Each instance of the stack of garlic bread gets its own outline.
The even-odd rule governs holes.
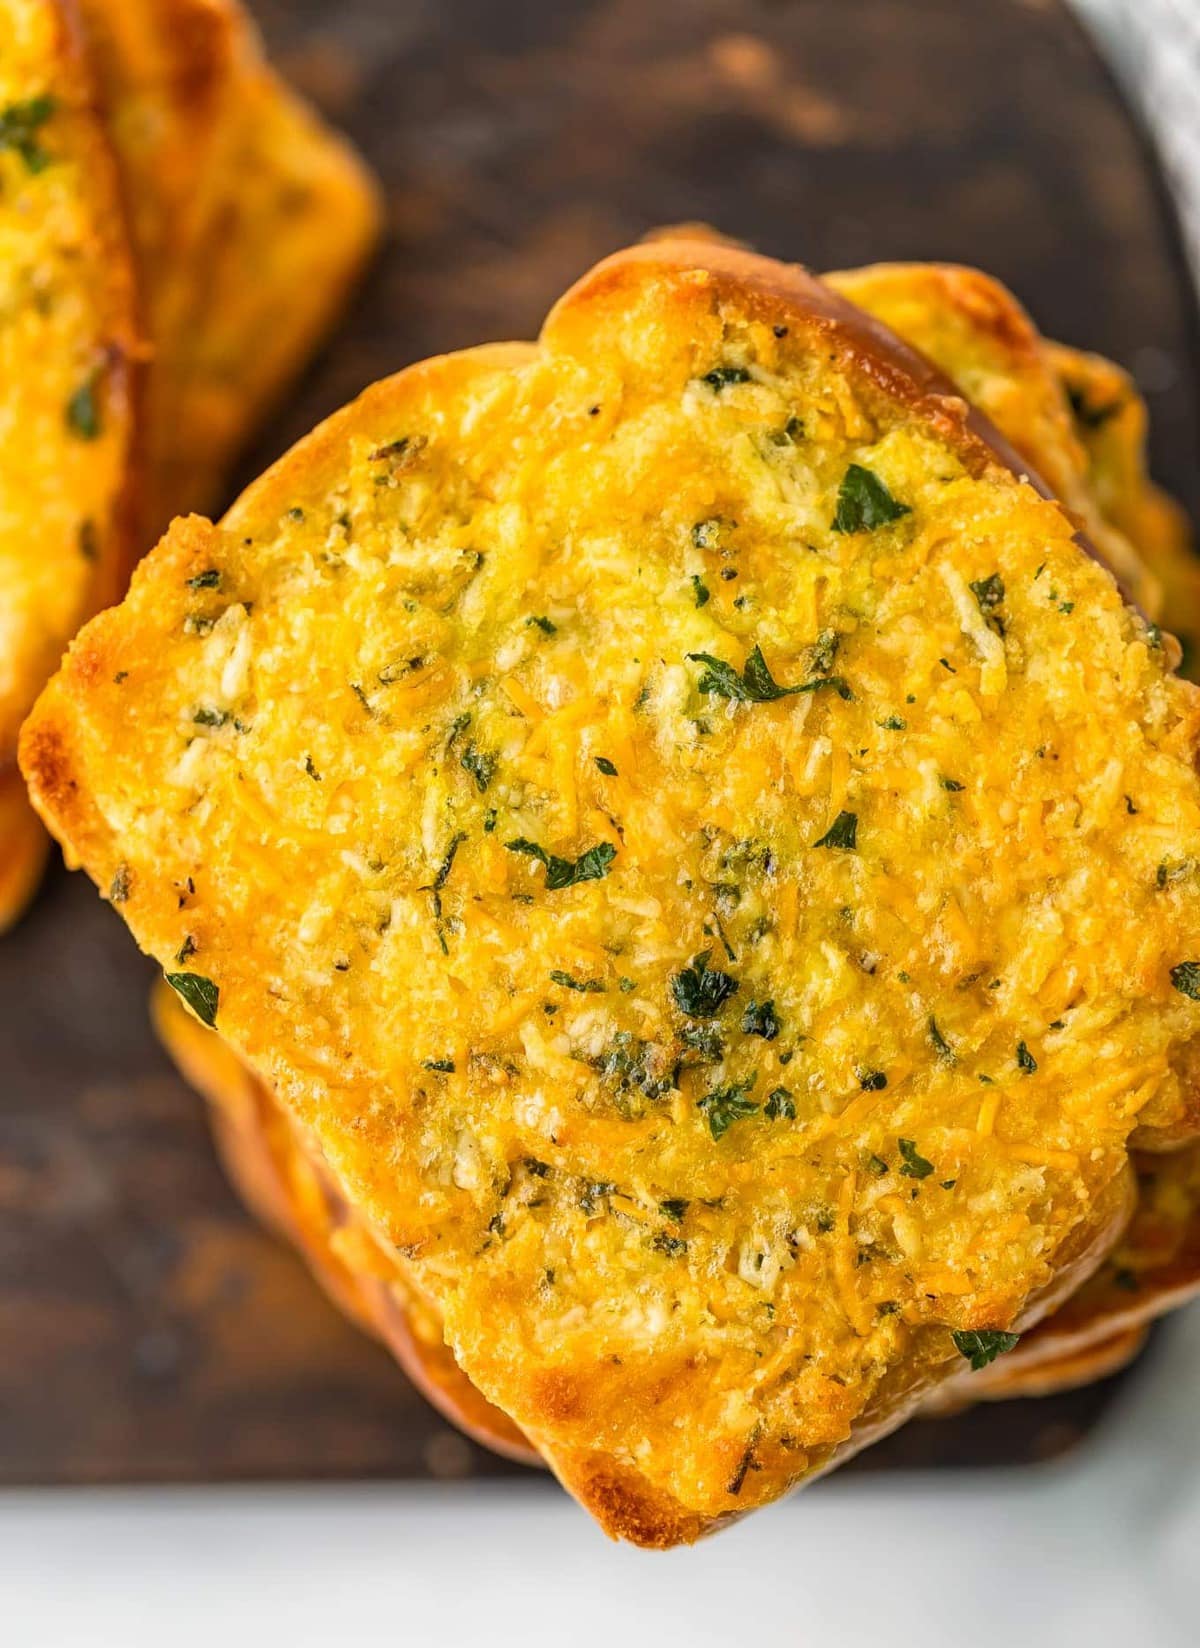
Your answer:
[[[972,271],[894,266],[828,278],[711,242],[676,238],[617,255],[591,272],[554,308],[538,343],[493,345],[411,366],[329,420],[247,491],[221,523],[180,519],[137,571],[125,602],[87,625],[25,726],[21,760],[39,813],[165,969],[160,1028],[213,1107],[230,1168],[254,1208],[295,1242],[344,1309],[386,1341],[445,1411],[510,1454],[541,1457],[611,1534],[658,1547],[692,1540],[810,1479],[925,1406],[1085,1377],[1134,1346],[1146,1320],[1194,1288],[1195,1039],[1200,1031],[1200,692],[1175,672],[1189,586],[1179,518],[1144,477],[1137,398],[1115,369],[1046,345],[1004,289]]]

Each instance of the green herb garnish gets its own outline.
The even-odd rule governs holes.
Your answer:
[[[742,1032],[759,1037],[771,1042],[779,1036],[781,1024],[775,1010],[773,1001],[768,1000],[760,1003],[752,999],[745,1008],[741,1022]]]
[[[101,415],[96,393],[97,378],[94,373],[78,387],[68,401],[66,409],[66,422],[71,431],[80,438],[89,441],[97,439],[101,432]]]
[[[692,574],[691,581],[694,593],[696,607],[701,608],[706,605],[710,598],[710,592],[699,574]]]
[[[477,789],[481,794],[486,792],[494,775],[498,763],[496,755],[478,749],[474,744],[469,744],[460,759],[460,765],[474,779]]]
[[[979,1371],[991,1364],[998,1356],[1012,1350],[1019,1341],[1019,1335],[1005,1330],[956,1330],[952,1335],[953,1343],[960,1354],[969,1361],[972,1370]]]
[[[856,814],[848,811],[841,811],[829,828],[812,846],[818,848],[839,849],[854,851],[857,846],[857,829],[858,819]]]
[[[670,978],[670,988],[673,999],[680,1010],[690,1018],[713,1018],[723,1005],[738,990],[738,982],[729,974],[708,967],[711,949],[694,956],[689,966]]]
[[[707,1118],[710,1132],[714,1141],[719,1140],[734,1122],[757,1113],[759,1106],[745,1096],[753,1086],[756,1079],[752,1076],[743,1080],[727,1084],[710,1090],[698,1100],[698,1107]]]
[[[208,568],[186,580],[186,587],[193,590],[212,589],[220,587],[221,573],[217,568]]]
[[[882,1091],[888,1086],[887,1075],[881,1070],[865,1070],[858,1071],[858,1077],[860,1088],[864,1091]]]
[[[747,368],[733,365],[721,365],[704,374],[700,380],[718,393],[727,386],[745,383],[751,380],[751,374]]]
[[[524,838],[516,838],[506,843],[507,850],[534,858],[544,865],[546,872],[545,886],[547,890],[561,890],[584,882],[605,879],[616,856],[616,849],[608,842],[596,844],[574,860],[569,860],[547,852],[542,846]]]
[[[1026,1074],[1036,1073],[1039,1065],[1023,1039],[1017,1043],[1016,1057],[1019,1068]]]
[[[795,1119],[796,1112],[794,1100],[789,1090],[780,1086],[771,1091],[764,1106],[764,1115],[770,1120]]]
[[[1170,970],[1170,978],[1173,988],[1191,999],[1200,1001],[1200,961],[1186,961],[1175,965]]]
[[[166,981],[183,999],[201,1021],[210,1028],[215,1026],[219,1001],[219,988],[210,978],[190,972],[165,973]]]
[[[618,776],[618,770],[613,762],[608,758],[604,756],[597,756],[595,759],[595,764],[599,771],[607,776],[614,777]]]
[[[848,467],[839,490],[836,512],[832,524],[832,530],[839,533],[852,533],[872,530],[895,521],[910,512],[910,507],[896,500],[884,482],[870,470],[853,462]]]
[[[902,1162],[900,1171],[902,1175],[921,1180],[930,1175],[934,1170],[933,1164],[918,1153],[914,1140],[899,1138],[898,1144]]]
[[[53,115],[57,107],[56,98],[44,94],[30,99],[12,103],[0,111],[0,150],[11,150],[18,154],[31,174],[39,173],[51,164],[51,157],[41,144],[40,131]]]
[[[546,635],[551,636],[557,633],[557,625],[546,616],[530,616],[526,622],[528,627],[536,627]]]
[[[749,655],[741,675],[731,664],[708,653],[687,653],[687,659],[705,664],[705,669],[697,684],[698,691],[741,702],[768,702],[813,689],[811,685],[783,687],[773,679],[760,647],[756,645]]]
[[[963,783],[954,779],[943,776],[940,781],[943,790],[953,793],[962,792],[965,787]]]
[[[454,1073],[456,1068],[454,1060],[445,1058],[443,1059],[430,1059],[422,1061],[423,1067],[428,1070],[440,1073]]]
[[[999,573],[993,573],[984,579],[970,582],[969,587],[974,595],[981,613],[986,617],[990,617],[1002,604],[1005,598],[1005,585]]]
[[[602,979],[596,978],[585,980],[578,980],[568,973],[560,970],[552,970],[549,976],[552,981],[562,987],[579,993],[603,993],[606,987]]]
[[[940,1029],[935,1017],[930,1015],[927,1021],[927,1028],[929,1036],[939,1058],[948,1063],[956,1063],[956,1055],[953,1048]]]

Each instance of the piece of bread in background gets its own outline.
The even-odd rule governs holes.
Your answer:
[[[17,726],[83,617],[120,596],[135,560],[178,512],[218,505],[233,461],[333,323],[377,238],[381,209],[374,181],[353,150],[290,92],[265,61],[257,32],[237,0],[80,0],[78,26],[62,0],[0,0],[0,26],[11,22],[11,45],[0,44],[3,104],[14,109],[14,141],[0,155],[16,183],[5,202],[19,233],[0,241],[0,284],[7,279],[9,303],[27,302],[32,320],[5,333],[0,394],[20,435],[5,436],[0,454],[0,769],[13,757]],[[14,799],[0,809],[0,933],[15,920],[36,887],[42,859],[30,813]],[[54,247],[34,277],[36,210],[70,181],[80,190],[80,223],[71,224],[57,202],[49,232],[73,235],[83,271],[53,267]],[[28,150],[55,160],[46,170],[25,166],[20,149],[22,89],[50,84],[62,79],[61,108],[74,110],[69,134],[62,114],[35,125]],[[32,304],[63,279],[77,282],[82,302],[38,319]],[[34,66],[31,17],[49,40],[63,41],[59,64]],[[109,308],[92,316],[93,337],[81,336],[91,302]],[[70,142],[80,150],[69,167],[54,145]],[[88,415],[70,425],[62,410],[70,404]],[[131,360],[141,374],[136,397],[130,390]],[[27,62],[16,55],[28,35]]]
[[[83,0],[115,145],[126,181],[154,357],[150,386],[146,530],[156,537],[174,514],[214,507],[240,449],[309,357],[342,307],[378,236],[382,209],[376,184],[355,151],[282,82],[265,59],[257,32],[238,0]]]
[[[1104,357],[1050,343],[1050,356],[1071,406],[1078,437],[1087,457],[1089,487],[1105,517],[1134,544],[1163,591],[1160,610],[1155,616],[1184,642],[1181,672],[1194,680],[1200,672],[1200,558],[1196,554],[1192,526],[1179,504],[1150,480],[1146,472],[1147,407],[1130,375]]]
[[[16,917],[35,885],[42,859],[30,813],[16,793],[15,757],[18,728],[78,624],[122,589],[132,532],[137,357],[136,295],[114,158],[97,110],[94,86],[81,33],[55,0],[0,0],[0,433],[0,858],[0,931]]]
[[[593,270],[552,312],[538,345],[483,349],[419,364],[339,412],[246,492],[220,527],[182,520],[136,573],[128,598],[80,636],[27,726],[22,753],[37,805],[197,1010],[269,1083],[349,1205],[440,1316],[457,1361],[612,1533],[656,1546],[693,1538],[816,1474],[904,1419],[966,1357],[992,1356],[1071,1293],[1113,1245],[1132,1212],[1128,1133],[1151,1110],[1166,1127],[1187,1107],[1173,1058],[1200,1030],[1200,886],[1155,883],[1164,826],[1183,855],[1200,856],[1199,695],[1001,434],[896,336],[799,270],[716,247],[677,243],[624,253]]]

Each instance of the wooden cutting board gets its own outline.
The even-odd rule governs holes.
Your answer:
[[[338,336],[249,459],[246,477],[373,378],[432,352],[489,339],[532,336],[552,299],[593,260],[664,222],[701,218],[772,253],[827,268],[895,257],[976,261],[1014,286],[1050,334],[1100,349],[1132,367],[1150,395],[1157,474],[1195,506],[1198,378],[1193,306],[1159,178],[1098,60],[1061,6],[1039,0],[364,0],[257,0],[260,17],[282,67],[358,140],[383,177],[389,198],[389,244]],[[513,1471],[448,1430],[383,1355],[334,1314],[296,1261],[248,1222],[215,1167],[200,1108],[154,1045],[144,1007],[152,971],[85,880],[56,871],[21,930],[0,945],[0,1483],[450,1476]],[[1060,1453],[1092,1425],[1113,1394],[1111,1385],[1040,1403],[1016,1403],[909,1427],[855,1467],[1007,1463]]]

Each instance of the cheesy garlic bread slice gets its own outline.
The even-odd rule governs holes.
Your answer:
[[[16,787],[15,764],[17,729],[83,618],[118,593],[129,543],[137,342],[134,289],[114,162],[96,109],[95,94],[80,35],[70,15],[52,0],[0,0],[0,702],[0,931],[16,918],[36,882],[42,856],[36,829]]]
[[[656,1546],[688,1540],[801,1482],[900,1421],[965,1358],[984,1364],[1095,1269],[1131,1210],[1127,1138],[1139,1120],[1170,1127],[1188,1106],[1179,1055],[1200,1030],[1200,885],[1156,874],[1164,852],[1200,858],[1199,695],[999,433],[898,337],[801,271],[716,246],[645,246],[602,263],[554,309],[538,345],[491,348],[426,362],[371,390],[268,471],[222,522],[180,521],[138,572],[125,603],[88,626],[26,728],[22,756],[36,804],[191,1004],[269,1084],[350,1206],[442,1318],[447,1344],[474,1385],[512,1420],[611,1533]]]
[[[1054,362],[1061,351],[1042,340],[1015,299],[997,282],[975,271],[932,265],[888,265],[829,277],[845,293],[857,299],[940,365],[970,399],[983,406],[1012,444],[1042,475],[1053,475],[1078,498],[1090,481]],[[1164,1269],[1151,1258],[1135,1268],[1109,1260],[1057,1314],[1026,1338],[1017,1351],[966,1381],[960,1394],[946,1393],[942,1406],[1016,1395],[1041,1394],[1103,1376],[1132,1356],[1144,1341],[1146,1328],[1131,1325],[1167,1311],[1188,1296],[1187,1276],[1177,1264]],[[161,987],[154,1012],[165,1042],[194,1084],[215,1104],[214,1123],[223,1157],[253,1207],[261,1201],[245,1188],[261,1180],[264,1143],[276,1162],[303,1152],[294,1129],[272,1126],[279,1108],[261,1094],[256,1106],[236,1105],[236,1093],[254,1080],[243,1071],[222,1081],[221,1071],[233,1058],[216,1037],[189,1018],[170,991]],[[1105,486],[1103,517],[1089,492],[1082,511],[1092,531],[1117,532],[1114,519],[1135,520],[1121,487]],[[338,1298],[338,1286],[324,1274],[331,1260],[328,1223],[310,1218],[300,1247],[328,1291]],[[1146,1191],[1122,1249],[1145,1247],[1141,1233],[1161,1228],[1153,1207],[1155,1179],[1151,1171],[1140,1180]],[[1125,457],[1124,487],[1140,497],[1149,485],[1137,449]],[[440,1405],[454,1417],[456,1397],[483,1402],[459,1372]],[[426,1300],[419,1313],[425,1344],[441,1343],[441,1328]],[[1114,1266],[1121,1274],[1117,1332],[1111,1326]],[[1134,574],[1144,602],[1159,594],[1153,583]],[[1128,1295],[1130,1276],[1144,1272],[1135,1309]],[[1126,543],[1120,553],[1127,568],[1135,550]],[[399,1310],[404,1310],[402,1289],[392,1288]]]

